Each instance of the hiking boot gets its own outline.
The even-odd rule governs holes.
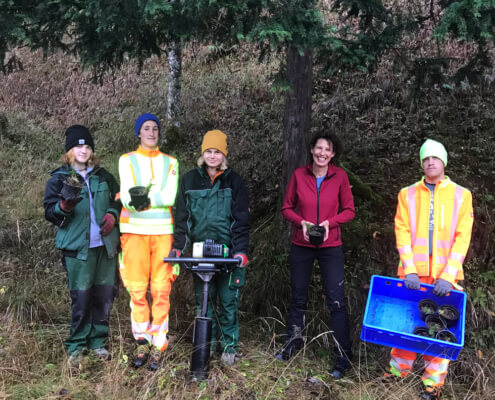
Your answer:
[[[275,355],[275,358],[281,361],[288,361],[303,347],[303,343],[302,328],[297,326],[293,326],[291,336],[287,340],[283,347],[279,352],[279,353]]]
[[[146,341],[146,344],[139,344],[134,354],[134,358],[132,362],[132,367],[137,368],[139,368],[145,365],[147,361],[150,350],[149,345]]]
[[[394,374],[389,372],[386,372],[380,379],[381,383],[386,384],[393,384],[397,383],[401,381],[401,378],[400,378]]]
[[[346,357],[338,357],[337,363],[336,364],[330,374],[336,380],[344,378],[344,377],[346,373],[350,368],[350,363]]]
[[[223,352],[221,358],[221,362],[225,365],[230,366],[234,365],[234,364],[236,360],[236,353],[227,353]]]
[[[69,355],[68,360],[69,367],[75,368],[79,368],[79,367],[83,360],[83,357],[84,355],[82,350],[76,350],[71,354]]]
[[[150,358],[150,362],[148,366],[148,370],[155,372],[160,366],[160,364],[162,353],[157,347],[153,346],[150,353],[149,358]]]
[[[424,390],[422,394],[421,398],[425,400],[436,400],[440,399],[440,388],[436,387],[437,388],[430,386],[425,386]]]
[[[107,349],[103,347],[102,348],[94,349],[93,351],[98,358],[104,361],[107,361],[111,359],[111,355]]]

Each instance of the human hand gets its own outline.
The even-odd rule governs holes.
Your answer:
[[[129,205],[134,207],[138,212],[147,210],[150,208],[151,204],[150,200],[148,197],[146,201],[144,204],[137,205],[139,206],[134,206],[132,199],[129,203]]]
[[[114,226],[116,220],[113,214],[109,213],[106,213],[102,219],[102,222],[100,226],[101,227],[100,232],[101,236],[106,236],[110,233]]]
[[[71,199],[67,200],[63,199],[60,200],[60,207],[63,211],[68,212],[72,211],[76,206],[82,199],[80,196],[79,198],[75,199]]]
[[[419,290],[420,288],[420,280],[417,274],[415,273],[410,273],[412,274],[407,274],[404,281],[406,288],[414,290]]]
[[[169,252],[168,258],[180,258],[181,256],[181,252],[179,250],[173,249]]]
[[[179,264],[173,264],[172,267],[172,274],[171,281],[173,282],[177,279],[180,274],[180,268]],[[169,258],[171,258],[170,256],[169,254]]]
[[[318,225],[325,228],[324,242],[328,239],[329,231],[329,222],[330,221],[326,220],[321,223]]]
[[[242,268],[246,266],[248,263],[249,262],[247,257],[245,254],[241,253],[238,253],[234,255],[235,260],[236,259],[239,260],[239,265],[238,267]]]
[[[440,278],[436,280],[435,285],[433,292],[435,295],[440,296],[444,296],[448,294],[451,290],[452,288],[452,284],[444,279]]]
[[[301,228],[302,226],[304,240],[308,242],[310,241],[307,230],[308,230],[309,227],[313,225],[315,225],[310,222],[305,220],[301,221]]]

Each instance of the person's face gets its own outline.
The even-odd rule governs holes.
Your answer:
[[[330,162],[335,155],[332,143],[327,141],[326,139],[318,139],[315,145],[311,150],[311,154],[313,155],[313,165],[319,167],[326,167]]]
[[[73,151],[75,158],[75,162],[79,164],[86,164],[93,152],[91,147],[88,145],[84,144],[82,145],[77,145],[73,147]]]
[[[157,145],[159,140],[159,131],[157,123],[154,121],[150,120],[143,123],[141,127],[139,135],[141,146],[145,149],[150,150],[155,149]]]
[[[431,156],[432,157],[427,157],[423,159],[423,169],[428,182],[431,183],[435,183],[439,180],[444,179],[444,164],[439,158]]]
[[[206,150],[203,154],[204,159],[207,166],[207,167],[212,168],[219,168],[222,163],[224,159],[224,156],[222,152],[216,149],[212,148]]]

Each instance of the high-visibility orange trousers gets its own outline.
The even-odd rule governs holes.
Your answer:
[[[448,370],[449,360],[438,357],[424,355],[425,370],[422,376],[422,380],[425,386],[438,387],[443,386]],[[417,353],[411,351],[393,348],[391,352],[390,369],[391,373],[399,377],[403,378],[411,373],[413,364],[417,356]],[[421,282],[424,283],[430,284],[434,282],[434,278],[427,276],[419,277]],[[404,279],[404,277],[399,278]]]
[[[169,254],[173,240],[173,235],[144,235],[124,233],[121,237],[122,252],[120,256],[120,273],[124,284],[130,295],[132,331],[135,339],[140,340],[144,339],[162,351],[166,349],[168,344],[167,336],[170,304],[169,299],[171,284],[176,277],[170,264],[163,263],[163,258]],[[152,302],[151,311],[148,302],[147,297],[148,285],[150,289]]]

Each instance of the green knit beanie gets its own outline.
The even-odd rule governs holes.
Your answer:
[[[444,166],[447,166],[447,152],[445,148],[441,143],[431,139],[427,139],[421,147],[419,152],[420,156],[420,161],[421,167],[424,159],[428,157],[435,157],[439,159],[443,162]]]

